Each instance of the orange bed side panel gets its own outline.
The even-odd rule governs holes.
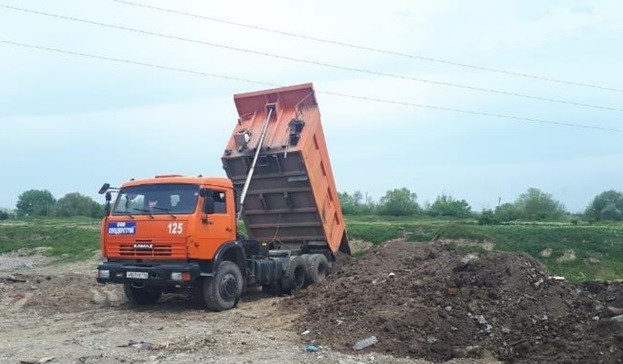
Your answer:
[[[251,236],[262,241],[272,241],[297,245],[326,243],[332,252],[337,251],[342,243],[348,245],[343,217],[324,135],[319,111],[312,84],[294,86],[235,95],[234,99],[239,116],[222,158],[224,168],[239,194],[250,169],[267,116],[271,115],[267,126],[265,139],[260,147],[260,154],[243,208],[243,219]]]

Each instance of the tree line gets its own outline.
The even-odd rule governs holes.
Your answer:
[[[43,190],[31,189],[19,194],[15,211],[0,211],[0,220],[9,218],[14,216],[51,217],[61,217],[82,216],[98,218],[103,216],[103,205],[95,201],[91,198],[83,195],[77,192],[69,193],[65,195],[57,200],[49,190]]]
[[[435,198],[434,202],[421,206],[417,201],[417,195],[406,188],[389,190],[378,202],[363,196],[360,191],[339,193],[343,213],[347,215],[421,216],[460,218],[477,218],[481,224],[494,224],[513,221],[559,221],[567,218],[571,215],[566,209],[563,203],[557,200],[550,194],[535,188],[530,188],[525,192],[519,195],[514,202],[501,204],[494,209],[486,209],[480,212],[474,212],[468,202],[443,193]],[[597,195],[583,213],[583,217],[589,221],[623,221],[623,192],[608,190]]]
[[[458,218],[476,218],[483,224],[494,224],[513,221],[560,221],[570,216],[564,205],[550,194],[535,188],[530,188],[519,196],[514,202],[501,204],[494,209],[486,209],[480,212],[474,212],[467,201],[442,193],[432,203],[421,206],[417,201],[417,195],[406,188],[391,189],[377,202],[363,195],[359,190],[352,193],[343,192],[339,194],[343,212],[347,215],[419,216]],[[20,194],[14,211],[0,210],[0,220],[16,216],[50,216],[59,217],[82,216],[98,218],[103,216],[103,205],[77,192],[69,193],[57,200],[49,190],[30,189]],[[587,221],[623,221],[623,192],[609,190],[596,195],[582,215]]]

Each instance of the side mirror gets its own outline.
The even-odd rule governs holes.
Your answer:
[[[110,215],[111,209],[111,204],[112,196],[111,192],[106,192],[105,197],[106,202],[104,207],[105,215],[106,216]]]
[[[109,187],[110,189],[110,184],[108,183],[104,183],[100,189],[99,188],[98,194],[103,194],[108,191]]]
[[[203,187],[199,189],[199,194],[201,197],[212,196],[213,191],[207,188]]]

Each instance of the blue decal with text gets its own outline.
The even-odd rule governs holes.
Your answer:
[[[136,222],[108,222],[108,235],[131,235],[136,233]]]

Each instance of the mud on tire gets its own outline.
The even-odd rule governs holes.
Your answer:
[[[303,288],[305,284],[306,277],[306,273],[305,262],[301,256],[291,256],[289,259],[289,263],[287,268],[284,273],[284,276],[281,283],[282,289],[284,293],[290,294],[299,290]]]
[[[216,274],[212,277],[206,277],[203,283],[202,291],[207,308],[213,311],[221,311],[230,309],[235,307],[238,303],[242,294],[244,282],[242,274],[238,265],[230,261],[222,261],[216,269]]]
[[[325,255],[321,254],[311,254],[306,256],[305,262],[306,268],[306,284],[312,284],[317,283],[325,279],[329,272],[329,264],[328,260]]]

